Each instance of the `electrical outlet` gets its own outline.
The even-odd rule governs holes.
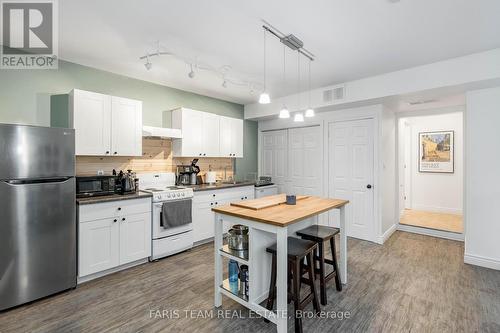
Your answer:
[[[100,176],[104,175],[104,170],[98,170],[97,173],[98,176]]]

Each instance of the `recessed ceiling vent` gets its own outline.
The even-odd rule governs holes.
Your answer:
[[[339,86],[323,91],[323,102],[326,103],[331,103],[337,101],[343,100],[345,97],[345,86],[343,85]]]

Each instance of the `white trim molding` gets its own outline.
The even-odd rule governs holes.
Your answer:
[[[492,258],[488,258],[486,257],[469,254],[466,253],[464,256],[464,263],[478,266],[496,270],[500,270],[500,261]]]
[[[434,237],[441,238],[458,241],[464,241],[464,234],[457,233],[438,230],[426,228],[407,225],[397,224],[397,230],[407,232],[419,234]]]
[[[392,235],[398,228],[397,229],[398,225],[397,224],[393,224],[388,230],[383,233],[383,235],[378,237],[377,243],[383,245]]]

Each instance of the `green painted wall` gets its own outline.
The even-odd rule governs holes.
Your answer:
[[[52,109],[60,115],[53,123],[65,124],[64,115],[64,109],[67,104],[67,94],[73,89],[80,89],[129,98],[136,99],[143,101],[143,125],[160,126],[171,123],[169,119],[162,120],[163,111],[170,110],[181,106],[231,117],[243,119],[243,105],[229,102],[123,76],[68,62],[60,61],[58,70],[0,70],[0,122],[7,123],[15,123],[45,126],[50,126],[50,111],[52,102]],[[244,121],[244,158],[238,159],[236,165],[238,177],[242,178],[248,173],[257,172],[257,123],[252,121]]]

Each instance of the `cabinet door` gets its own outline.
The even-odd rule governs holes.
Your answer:
[[[142,156],[142,102],[124,98],[116,97],[112,97],[112,131],[111,129],[112,137],[112,147],[111,151],[113,156]]]
[[[220,116],[213,114],[204,112],[200,112],[203,117],[203,126],[202,135],[203,139],[202,143],[203,147],[203,151],[202,152],[204,157],[220,157],[219,142],[219,120]]]
[[[220,133],[219,137],[220,143],[220,157],[231,157],[233,153],[233,126],[232,119],[227,117],[220,117]]]
[[[75,130],[75,155],[100,155],[105,156],[110,154],[111,150],[111,97],[106,95],[79,90],[74,90],[70,97],[71,105],[73,110],[72,115],[73,119],[72,123]]]
[[[151,255],[151,213],[143,213],[141,214],[137,214],[125,216],[119,218],[120,228],[120,265],[124,264],[148,257]]]
[[[118,218],[110,218],[99,220],[79,223],[79,275],[80,277],[109,269],[119,265],[119,225]]]
[[[210,202],[206,202],[202,203],[193,203],[193,213],[192,211],[193,226],[194,242],[196,242],[210,238],[214,236],[214,214],[211,209],[214,207],[214,203]]]
[[[232,149],[233,157],[243,158],[243,132],[244,131],[243,124],[243,120],[237,119],[231,119],[231,135]]]
[[[202,156],[203,152],[203,116],[202,112],[197,111],[188,109],[182,109],[182,127],[181,125],[182,133],[182,156],[191,157]]]

